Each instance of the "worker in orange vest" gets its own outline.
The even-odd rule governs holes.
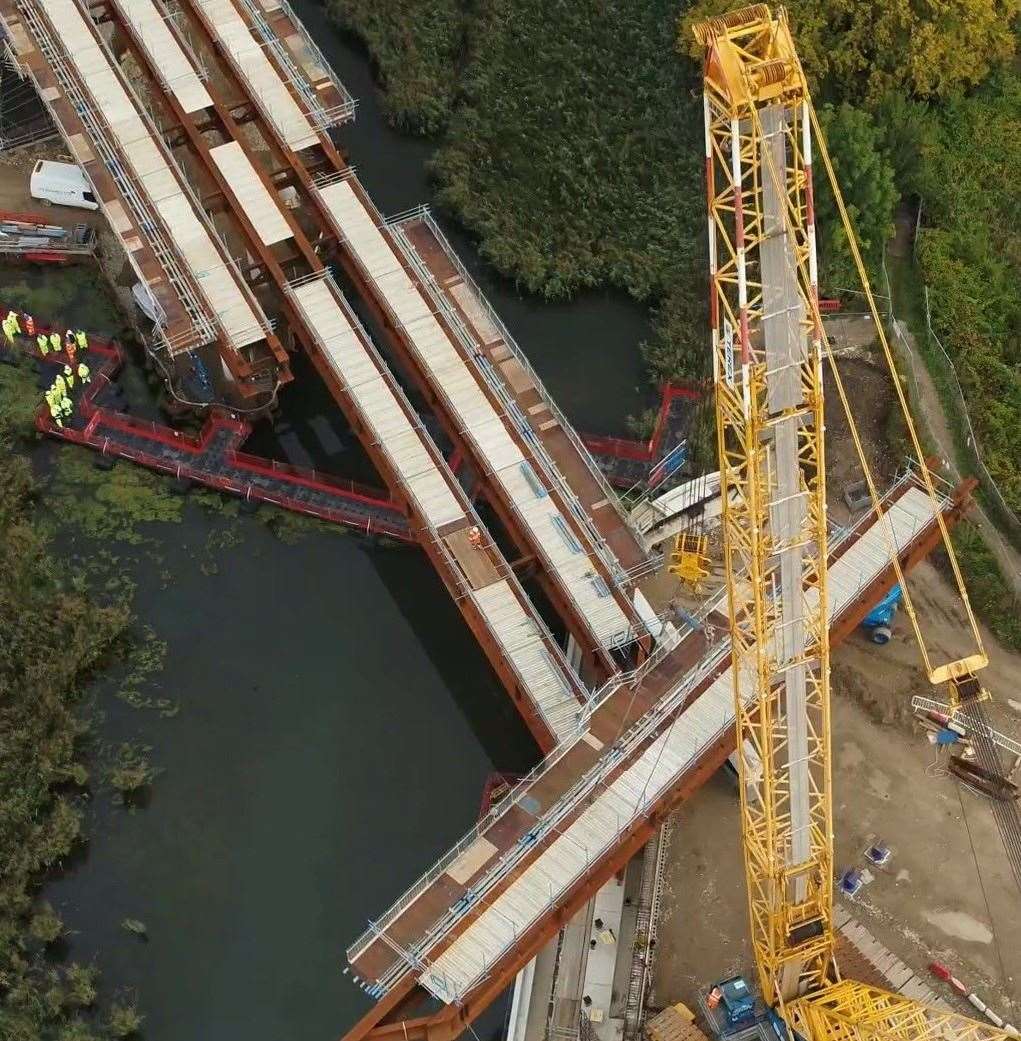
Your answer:
[[[468,539],[471,545],[476,549],[481,549],[483,545],[481,531],[477,526],[472,526],[468,532]]]
[[[24,334],[30,338],[36,336],[34,318],[29,314],[24,314]]]
[[[65,342],[64,346],[65,352],[68,357],[72,367],[75,365],[77,349],[77,342],[74,333],[69,329],[65,336]]]

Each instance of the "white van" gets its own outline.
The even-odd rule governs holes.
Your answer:
[[[99,207],[90,182],[81,168],[77,165],[43,160],[38,160],[33,169],[30,181],[30,193],[32,197],[49,204],[54,204],[96,211]]]

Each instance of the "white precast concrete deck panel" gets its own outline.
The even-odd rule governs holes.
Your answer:
[[[407,487],[421,515],[435,529],[454,521],[465,520],[467,516],[424,445],[420,432],[413,427],[394,393],[367,353],[358,335],[326,281],[316,280],[295,288],[293,293],[308,323],[320,340],[330,365],[342,386],[354,399],[372,430],[375,440]]]
[[[116,73],[108,53],[98,44],[93,24],[86,19],[74,0],[34,0],[35,4],[47,15],[63,48],[143,189],[162,219],[170,239],[195,280],[212,314],[233,347],[238,348],[265,338],[265,328],[240,287],[238,275],[226,265],[211,236]]]
[[[420,984],[448,1004],[467,994],[516,940],[544,914],[591,864],[612,847],[630,822],[654,805],[726,728],[734,725],[733,667],[728,666],[702,694],[570,824],[560,830],[556,839],[420,974]],[[828,587],[830,623],[888,566],[891,558],[890,541],[881,522],[875,522],[830,566]],[[901,551],[935,520],[933,505],[924,490],[912,486],[888,511],[893,543]],[[741,684],[746,700],[755,694],[751,676]],[[485,878],[475,883],[475,888],[484,888]],[[468,904],[462,914],[478,910]]]
[[[292,237],[292,232],[282,212],[279,204],[269,192],[241,145],[236,140],[210,149],[210,155],[241,205],[246,216],[252,224],[263,243],[269,246]]]
[[[292,288],[292,293],[308,324],[317,334],[327,360],[340,384],[354,400],[378,444],[409,491],[420,512],[434,531],[453,522],[475,523],[452,492],[448,481],[426,446],[423,433],[411,423],[395,393],[340,304],[331,286],[324,280],[315,280]],[[559,663],[551,656],[536,618],[526,612],[508,581],[502,579],[469,592],[504,655],[552,733],[560,739],[572,733],[580,707]]]
[[[567,684],[562,671],[553,660],[533,619],[528,616],[506,581],[500,581],[471,593],[475,602],[506,653],[510,655],[545,721],[559,741],[574,733],[582,708]]]
[[[160,77],[173,94],[184,111],[190,114],[212,106],[213,102],[197,73],[193,62],[183,50],[160,10],[152,0],[115,0],[116,6],[123,18],[133,29],[141,45],[151,60]]]
[[[630,620],[594,566],[592,559],[508,430],[506,420],[496,409],[436,318],[428,304],[403,267],[393,246],[385,237],[347,179],[319,188],[320,194],[339,231],[406,332],[435,387],[443,395],[465,436],[474,442],[494,479],[501,485],[560,584],[587,623],[597,643],[609,647],[630,631]]]
[[[283,141],[295,152],[317,144],[320,138],[307,116],[295,99],[277,70],[253,35],[232,0],[194,0],[205,15],[214,33],[247,85],[252,95],[261,107]]]

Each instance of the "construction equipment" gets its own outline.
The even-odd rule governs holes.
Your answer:
[[[895,584],[879,601],[861,622],[861,628],[868,632],[873,643],[884,645],[888,643],[892,636],[892,624],[903,595],[901,587]]]
[[[711,560],[708,554],[708,536],[685,532],[676,536],[668,570],[696,593],[701,593],[703,580],[711,573]]]
[[[711,329],[737,731],[742,782],[748,770],[750,745],[763,770],[754,799],[741,784],[741,813],[752,944],[762,998],[777,1017],[776,1030],[813,1041],[874,1038],[999,1038],[1006,1034],[958,1015],[932,1010],[908,998],[841,978],[835,959],[827,585],[827,538],[822,363],[828,358],[873,504],[931,683],[947,686],[952,707],[987,696],[976,675],[987,660],[940,510],[932,476],[923,462],[921,470],[968,618],[976,649],[959,660],[935,663],[924,640],[880,501],[819,313],[812,177],[813,135],[820,151],[889,366],[895,370],[857,245],[821,134],[785,12],[759,4],[704,21],[694,32],[706,51],[704,68]],[[916,457],[924,459],[899,381],[893,379]]]
[[[13,214],[0,212],[0,255],[11,255],[21,259],[39,262],[67,262],[75,257],[90,256],[96,252],[97,236],[94,229],[85,224],[76,224],[70,227],[48,223],[40,214]]]

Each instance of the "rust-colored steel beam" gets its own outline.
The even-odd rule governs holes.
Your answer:
[[[397,988],[398,998],[389,993],[342,1037],[341,1041],[402,1041],[407,1030],[407,1041],[453,1041],[511,984],[515,976],[612,876],[623,868],[675,808],[697,791],[734,750],[735,742],[733,730],[707,749],[677,787],[658,804],[650,816],[631,827],[614,851],[568,891],[555,910],[522,935],[515,947],[494,965],[486,979],[459,1004],[447,1005],[431,1016],[408,1019],[393,1018],[405,1005],[416,986],[403,979]],[[831,627],[831,646],[835,646],[855,630],[875,602],[897,581],[892,563],[862,590]],[[934,524],[899,557],[905,573],[931,553],[942,539],[938,527]],[[951,507],[944,513],[948,528],[959,522],[967,511],[976,482],[969,478],[954,490]],[[867,527],[872,517],[864,517],[857,527]]]
[[[424,526],[424,519],[416,516],[415,507],[391,469],[385,455],[375,445],[373,435],[364,427],[360,411],[335,376],[332,368],[321,353],[316,336],[286,292],[288,276],[272,250],[263,243],[239,199],[211,156],[209,144],[197,130],[196,121],[184,112],[170,91],[163,90],[161,96],[187,137],[188,143],[229,205],[249,244],[272,276],[279,294],[280,306],[307,353],[387,484],[392,497],[419,526]],[[462,596],[457,586],[457,576],[452,574],[442,553],[426,538],[422,545],[497,674],[543,753],[550,751],[556,740],[531,700],[520,687],[517,678],[471,598]],[[110,20],[120,28],[139,67],[148,69],[155,83],[160,82],[147,53],[118,7],[118,0],[103,0]],[[287,222],[303,266],[299,274],[324,273],[325,268],[300,226],[287,208],[281,204],[280,209]],[[235,141],[244,147],[244,141],[230,114],[217,99],[213,97],[216,122],[212,124],[224,141]],[[265,171],[253,163],[257,174],[272,198],[280,197]],[[409,422],[418,426],[418,415],[408,413]]]
[[[237,72],[231,56],[224,53],[206,14],[194,0],[182,0],[182,5],[191,15],[210,49],[218,56],[232,85],[248,102],[263,137],[278,150],[293,174],[309,211],[318,214],[323,241],[336,242],[331,215],[316,190],[311,171],[312,165],[324,165],[333,172],[347,172],[350,168],[345,156],[325,133],[320,132],[318,146],[302,153],[316,155],[314,160],[302,158],[287,146],[250,96],[247,84]],[[457,447],[474,459],[474,454],[456,427],[439,407],[434,389],[413,362],[411,345],[379,301],[374,287],[364,276],[349,251],[339,248],[338,260],[375,321],[387,331],[389,341],[398,349],[405,370],[444,424],[445,431]],[[617,664],[605,648],[591,646],[586,622],[542,568],[536,576],[559,616],[584,652],[596,680],[602,680],[617,671]],[[487,495],[500,521],[522,553],[535,549],[533,541],[513,511],[496,494]],[[299,103],[300,99],[276,62],[271,50],[265,53]],[[564,506],[563,511],[568,523],[576,527],[572,512]],[[610,588],[616,589],[610,576],[605,576]],[[370,212],[376,212],[372,202],[366,198]]]
[[[213,159],[204,133],[215,129],[225,141],[240,141],[236,127],[212,93],[213,108],[219,124],[210,117],[199,120],[185,112],[172,91],[164,87],[160,74],[131,24],[122,14],[119,0],[102,0],[102,8],[106,19],[117,27],[139,69],[148,69],[153,89],[158,90],[163,106],[175,119],[175,129],[182,133],[185,142],[229,205],[230,211],[244,232],[250,247],[272,273],[280,287],[287,279],[271,249],[262,242],[243,205]],[[266,335],[266,342],[278,367],[278,377],[283,383],[291,380],[288,354],[275,333]],[[189,48],[172,19],[167,19],[166,25],[184,53],[188,54]],[[281,211],[297,242],[301,230],[286,207],[281,207]],[[293,321],[293,310],[285,296],[282,302],[289,319]],[[258,169],[258,174],[272,197],[274,191]],[[231,359],[225,358],[229,367]]]

